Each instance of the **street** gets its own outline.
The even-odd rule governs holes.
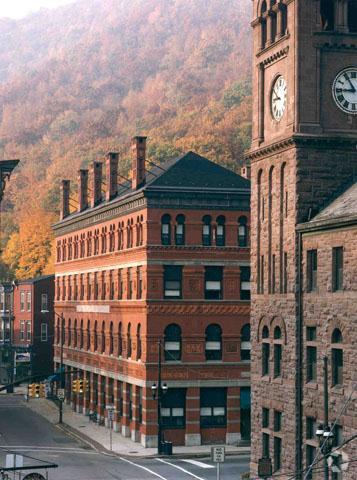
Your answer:
[[[198,480],[216,480],[216,468],[208,458],[201,459],[181,458],[144,458],[130,457],[124,458],[101,453],[67,435],[63,431],[29,409],[21,396],[9,395],[0,395],[0,466],[5,465],[5,453],[14,452],[32,457],[23,460],[25,465],[33,464],[38,465],[44,461],[58,464],[59,468],[49,470],[49,480],[109,480],[113,479],[124,480],[152,480],[156,479],[167,480],[188,480],[194,478]],[[221,467],[221,480],[235,479],[239,480],[242,472],[248,471],[249,458],[246,456],[226,457],[226,461]]]

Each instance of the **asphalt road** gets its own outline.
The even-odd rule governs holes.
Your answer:
[[[86,445],[67,435],[61,430],[44,419],[26,407],[21,397],[12,395],[0,395],[0,465],[5,466],[5,456],[9,451],[28,456],[33,458],[24,458],[24,465],[39,465],[43,462],[55,463],[59,465],[58,469],[48,470],[48,480],[110,480],[114,479],[123,480],[216,480],[217,476],[216,470],[208,458],[202,459],[155,458],[141,459],[132,457],[122,458],[97,452]],[[240,473],[248,471],[248,457],[227,457],[227,461],[221,466],[221,480],[240,480]],[[41,472],[46,478],[45,471]]]

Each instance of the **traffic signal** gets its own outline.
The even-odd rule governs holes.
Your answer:
[[[85,388],[84,385],[84,380],[82,379],[78,380],[77,383],[78,393],[83,393]]]
[[[41,398],[45,398],[46,397],[45,384],[41,383],[40,385],[40,389],[39,390],[40,396]]]
[[[35,384],[29,384],[28,387],[28,393],[29,397],[34,397],[35,395]]]
[[[78,393],[79,389],[78,391],[79,384],[78,386],[78,380],[72,380],[72,390],[74,393]]]

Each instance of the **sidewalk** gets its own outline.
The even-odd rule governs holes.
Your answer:
[[[89,421],[89,417],[73,412],[70,406],[63,404],[63,424],[57,426],[69,434],[79,439],[83,442],[89,444],[98,451],[110,452],[110,436],[109,429]],[[140,443],[136,443],[116,432],[112,432],[112,452],[122,456],[145,457],[157,456],[157,448],[144,448]],[[45,418],[50,422],[54,424],[58,424],[58,408],[52,401],[44,399],[32,399],[28,402],[24,402],[27,407]],[[211,446],[208,445],[193,447],[179,446],[173,447],[175,457],[205,457],[210,456]],[[250,455],[250,447],[246,447],[226,446],[226,455]]]

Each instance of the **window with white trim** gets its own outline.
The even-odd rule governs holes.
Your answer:
[[[205,350],[206,360],[222,360],[222,330],[220,326],[216,324],[211,324],[206,328],[205,337],[206,335]]]
[[[48,327],[47,323],[41,323],[41,342],[47,342],[48,340]]]
[[[227,388],[200,388],[200,423],[201,427],[221,427],[226,426],[227,420],[226,416],[227,406]]]
[[[25,339],[25,321],[20,321],[20,341],[24,341]]]
[[[186,393],[186,389],[174,388],[169,388],[162,398],[161,405],[161,416],[162,426],[165,428],[185,428],[185,415]]]
[[[174,324],[170,324],[165,328],[164,337],[164,355],[165,361],[177,361],[181,359],[181,329],[178,325]]]
[[[41,312],[48,312],[48,295],[47,293],[43,293],[42,295],[41,293]]]
[[[218,300],[223,298],[223,291],[222,287],[223,279],[223,267],[219,266],[212,266],[208,267],[205,267],[205,299]]]
[[[181,298],[182,294],[182,266],[164,266],[164,297],[167,299],[176,299]]]

